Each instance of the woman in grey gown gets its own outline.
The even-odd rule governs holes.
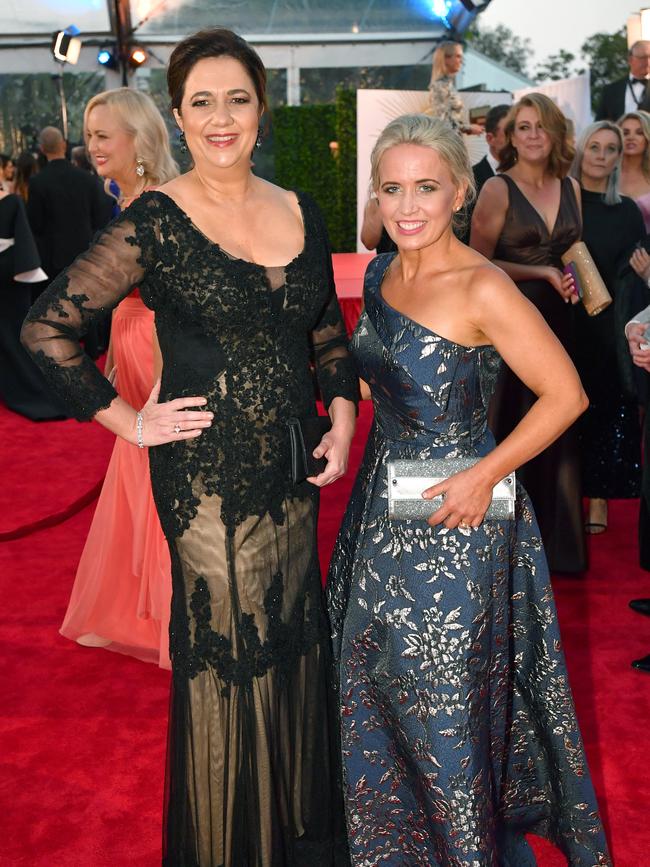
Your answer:
[[[548,445],[584,411],[587,401],[572,363],[538,312],[502,271],[455,239],[451,225],[472,187],[471,169],[462,142],[445,123],[417,114],[396,119],[383,131],[373,151],[372,174],[384,222],[399,252],[376,257],[366,273],[363,313],[351,342],[361,377],[370,387],[376,418],[334,554],[327,585],[341,703],[342,743],[349,843],[354,866],[526,867],[536,862],[524,834],[532,832],[552,840],[575,867],[610,864],[569,687],[545,555],[530,499],[519,486],[514,520],[484,520],[495,483]],[[424,492],[425,499],[445,493],[442,506],[427,520],[390,520],[387,508],[387,462],[391,459],[478,457],[476,464]],[[497,448],[485,421],[500,356],[539,397],[524,419]]]

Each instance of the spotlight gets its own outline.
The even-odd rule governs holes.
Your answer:
[[[108,69],[116,69],[118,66],[118,59],[116,47],[111,44],[100,46],[97,57],[98,63]]]
[[[76,26],[72,25],[64,30],[53,33],[51,48],[55,60],[61,63],[77,64],[82,46],[81,40],[75,37],[81,32]]]
[[[132,46],[129,52],[128,61],[131,67],[137,68],[146,62],[148,55],[145,49],[140,46]]]

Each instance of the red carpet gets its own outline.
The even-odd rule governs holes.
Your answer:
[[[57,634],[92,513],[91,505],[57,526],[0,544],[2,677],[0,683],[0,866],[16,867],[159,867],[161,813],[168,674],[150,665],[115,654],[74,645]],[[648,767],[646,740],[650,715],[650,677],[631,670],[629,660],[650,652],[650,620],[628,610],[627,601],[634,596],[650,596],[650,575],[636,568],[636,502],[612,504],[609,532],[592,540],[592,567],[585,580],[557,578],[555,587],[571,677],[591,767],[617,867],[650,866],[650,826],[647,821]],[[53,513],[70,503],[102,475],[112,439],[96,426],[80,426],[73,422],[34,425],[0,410],[2,485],[1,530]],[[321,519],[321,555],[327,561],[369,421],[367,405],[362,412],[349,478],[324,491]],[[560,865],[565,861],[546,845],[537,847],[541,867]]]

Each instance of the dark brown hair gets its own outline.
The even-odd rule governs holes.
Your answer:
[[[506,171],[514,166],[518,158],[516,149],[512,144],[512,138],[519,112],[526,107],[535,109],[540,119],[543,128],[549,136],[552,145],[548,160],[548,169],[549,173],[559,178],[564,178],[568,173],[575,154],[575,150],[568,141],[568,128],[565,116],[553,101],[544,94],[532,93],[523,97],[510,109],[504,130],[507,142],[499,155],[500,160],[499,171]]]
[[[266,70],[259,56],[249,43],[229,29],[223,28],[211,28],[202,30],[186,38],[177,44],[170,57],[167,73],[167,82],[172,108],[179,110],[182,102],[186,80],[191,70],[198,61],[209,58],[227,56],[239,61],[246,70],[254,85],[260,108],[260,113],[267,108],[266,83],[267,79]]]

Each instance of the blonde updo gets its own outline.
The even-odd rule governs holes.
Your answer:
[[[135,156],[140,159],[145,172],[142,178],[146,187],[162,185],[179,174],[178,166],[172,157],[170,149],[169,134],[159,111],[152,99],[146,93],[123,87],[100,93],[91,98],[84,111],[84,136],[87,137],[88,119],[93,108],[102,105],[108,106],[114,113],[121,127],[134,138]]]
[[[476,188],[471,164],[467,150],[461,136],[447,123],[441,119],[422,114],[412,114],[401,116],[390,122],[381,133],[375,144],[371,154],[371,185],[374,192],[378,191],[380,184],[380,175],[379,171],[381,159],[388,150],[401,144],[411,144],[428,148],[436,152],[447,167],[457,190],[465,188],[464,205],[470,205],[476,197]],[[462,207],[452,218],[455,229],[462,229],[465,218]]]

